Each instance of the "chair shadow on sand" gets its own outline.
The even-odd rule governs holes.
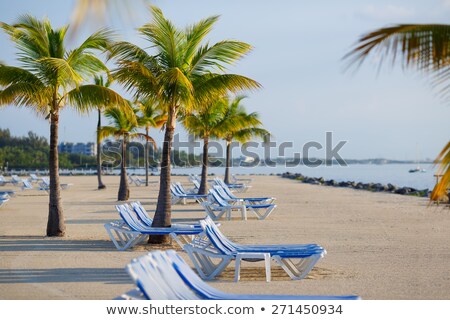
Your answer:
[[[0,236],[0,252],[17,251],[53,251],[57,252],[62,251],[72,252],[81,251],[91,251],[96,252],[111,251],[115,251],[115,249],[111,242],[107,240],[75,240],[60,238],[49,238],[41,236]]]
[[[0,269],[0,284],[27,283],[38,283],[61,282],[102,282],[108,284],[122,284],[131,283],[130,278],[124,268],[55,268],[51,269]]]

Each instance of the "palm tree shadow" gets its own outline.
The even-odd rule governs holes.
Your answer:
[[[126,273],[125,269],[121,268],[55,268],[53,269],[0,269],[0,283],[3,284],[26,283],[37,283],[60,282],[102,282],[108,284],[120,284],[131,283],[130,277]]]
[[[74,252],[79,251],[91,251],[95,252],[114,251],[114,247],[111,241],[103,240],[75,240],[56,238],[58,239],[39,236],[0,236],[0,252],[17,251],[52,251],[56,252],[63,251],[70,251]]]

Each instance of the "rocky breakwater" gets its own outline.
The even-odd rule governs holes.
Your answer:
[[[327,180],[321,177],[320,178],[303,176],[302,174],[298,173],[293,173],[287,172],[280,175],[284,178],[300,181],[300,182],[309,184],[318,185],[346,188],[350,188],[359,190],[363,190],[375,192],[382,192],[393,193],[403,195],[415,196],[424,197],[429,197],[430,193],[431,193],[428,189],[420,190],[410,187],[399,187],[389,183],[385,185],[380,183],[366,183],[351,181],[345,181]]]

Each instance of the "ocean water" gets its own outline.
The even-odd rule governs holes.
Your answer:
[[[408,171],[416,167],[416,164],[386,164],[382,165],[364,164],[353,164],[345,167],[339,166],[321,166],[314,168],[301,165],[291,168],[286,168],[285,166],[267,167],[263,166],[253,167],[233,167],[230,171],[234,174],[242,175],[257,174],[267,175],[272,174],[280,174],[288,171],[294,173],[300,173],[306,176],[328,179],[333,179],[337,181],[352,181],[366,183],[380,183],[385,184],[390,183],[400,187],[406,186],[418,189],[431,189],[435,186],[436,179],[434,176],[436,169],[432,164],[419,164],[420,167],[426,170],[426,172],[409,173]],[[172,175],[198,174],[202,173],[200,167],[185,168],[177,167],[172,169]],[[212,167],[208,169],[208,174],[214,174],[218,176],[223,176],[225,168],[221,167]],[[145,171],[142,169],[129,169],[128,173],[134,173],[138,175],[143,175]]]

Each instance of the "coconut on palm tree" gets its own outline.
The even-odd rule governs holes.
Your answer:
[[[104,30],[98,31],[87,38],[79,47],[68,50],[65,45],[67,26],[57,29],[53,29],[49,20],[45,19],[41,21],[29,15],[21,15],[15,24],[0,23],[0,27],[7,33],[18,49],[21,67],[17,67],[0,64],[0,105],[14,105],[20,107],[28,107],[50,120],[49,176],[50,180],[49,199],[49,211],[47,229],[47,236],[63,236],[65,232],[64,216],[61,202],[59,176],[58,145],[58,130],[60,111],[64,108],[70,106],[81,112],[86,112],[103,105],[107,102],[123,107],[127,107],[126,102],[114,91],[98,85],[83,85],[83,83],[99,72],[107,72],[107,67],[94,55],[95,51],[106,49],[111,40],[111,32]]]
[[[137,120],[140,127],[144,127],[146,136],[148,136],[150,128],[160,128],[167,122],[167,117],[164,113],[162,109],[158,106],[157,102],[152,99],[147,98],[136,102],[139,109],[140,113]],[[148,186],[149,180],[149,141],[146,141],[145,146],[145,153],[144,158],[145,166],[146,186]]]
[[[108,108],[104,113],[107,118],[111,121],[110,125],[101,127],[99,134],[100,138],[103,139],[107,137],[114,137],[120,141],[121,147],[121,162],[120,181],[118,193],[118,201],[125,201],[129,199],[129,191],[128,178],[126,170],[126,166],[127,158],[126,154],[128,141],[133,138],[138,137],[143,137],[148,141],[156,145],[154,140],[147,135],[136,132],[139,128],[136,114],[137,110],[133,113],[125,112],[119,108]]]
[[[381,64],[387,59],[391,60],[392,64],[399,63],[406,67],[414,68],[431,76],[434,85],[440,88],[440,94],[448,100],[450,91],[449,75],[450,67],[450,25],[432,24],[400,24],[378,29],[361,36],[354,48],[344,57],[348,62],[350,66],[355,64],[359,65],[373,53],[376,52]],[[450,186],[450,143],[448,143],[437,158],[436,163],[441,163],[439,171],[443,176],[439,183],[435,186],[431,196],[431,200],[437,200],[445,194]]]
[[[170,154],[177,117],[181,114],[190,112],[198,101],[207,100],[212,96],[243,90],[254,89],[260,86],[256,81],[240,75],[225,73],[225,68],[240,59],[251,50],[251,45],[242,42],[227,40],[218,42],[214,44],[205,43],[204,39],[208,35],[218,18],[217,16],[210,17],[183,29],[178,28],[164,16],[159,8],[151,7],[152,21],[138,29],[139,33],[149,42],[149,52],[133,44],[126,42],[119,42],[111,47],[111,56],[117,59],[118,68],[113,72],[114,78],[138,98],[154,98],[167,114],[162,154],[159,195],[153,225],[155,227],[167,227],[171,225],[170,162]],[[156,236],[149,240],[156,243],[167,242],[171,239],[167,236]]]

